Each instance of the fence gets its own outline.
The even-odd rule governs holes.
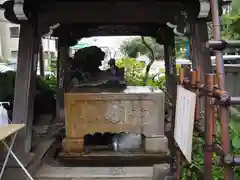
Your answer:
[[[227,91],[230,95],[231,96],[240,96],[240,64],[226,64],[224,65],[225,75],[225,86]],[[216,70],[216,66],[215,65],[213,66],[214,70]]]

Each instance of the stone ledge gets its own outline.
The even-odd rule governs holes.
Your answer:
[[[35,177],[39,179],[56,178],[62,178],[69,179],[74,178],[77,180],[77,178],[85,179],[94,178],[102,179],[117,178],[127,179],[128,178],[152,178],[153,171],[153,167],[54,167],[46,165],[43,165],[36,174]]]

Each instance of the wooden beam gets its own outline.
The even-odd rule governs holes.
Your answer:
[[[39,60],[40,72],[40,76],[44,77],[44,70],[45,66],[43,54],[43,49],[42,40],[40,40],[39,49]]]
[[[171,151],[171,157],[175,157],[176,153],[176,148],[174,140],[175,118],[175,111],[177,91],[176,65],[175,46],[175,39],[173,31],[173,29],[169,28],[165,28],[162,34],[162,40],[164,45],[164,49],[165,69],[166,85],[168,94],[166,94],[166,96],[170,97],[171,106],[167,106],[168,110],[169,122],[170,120],[171,126],[171,130],[169,140],[169,148]],[[173,164],[174,160],[172,158],[171,168],[171,172],[173,172]]]
[[[199,20],[189,25],[190,33],[189,39],[190,51],[190,58],[192,61],[194,67],[200,67],[201,73],[201,77],[202,83],[204,80],[204,75],[207,73],[212,73],[212,66],[211,62],[210,51],[205,45],[208,40],[208,33],[207,22],[206,22],[203,20]]]
[[[132,36],[136,35],[149,36],[155,37],[158,31],[164,26],[160,24],[145,23],[139,24],[136,23],[124,25],[114,24],[109,25],[103,24],[98,24],[90,25],[92,24],[80,23],[82,24],[61,25],[59,28],[55,29],[52,35],[56,37],[67,37],[67,36],[71,37],[80,38],[84,37],[101,36],[116,36],[120,35],[127,36]]]
[[[56,117],[62,119],[64,119],[64,96],[65,88],[66,84],[64,84],[65,80],[66,66],[66,61],[68,60],[69,56],[69,47],[65,46],[61,47],[58,47],[58,51],[57,68],[57,86],[56,103]]]
[[[162,32],[162,40],[164,47],[164,54],[166,74],[166,83],[168,91],[171,95],[173,99],[175,98],[176,94],[176,87],[177,83],[176,74],[176,66],[175,47],[175,40],[174,36],[173,29],[169,28],[165,28]]]
[[[23,153],[28,153],[31,151],[32,137],[33,110],[34,104],[35,93],[36,85],[36,74],[38,53],[38,49],[35,44],[37,39],[35,32],[35,24],[29,22],[25,22],[27,23],[22,24],[20,29],[19,48],[17,68],[16,75],[15,87],[14,100],[13,119],[13,123],[22,123],[26,124],[25,129],[19,135],[17,143],[17,150]]]
[[[205,74],[207,73],[211,73],[213,72],[211,60],[210,51],[205,45],[208,40],[208,31],[207,24],[204,20],[200,20],[193,23],[189,24],[189,32],[190,34],[189,38],[190,60],[192,61],[193,67],[193,68],[198,67],[200,68],[201,82],[203,84],[205,80]],[[204,98],[201,98],[199,104],[198,109],[200,119],[202,115],[202,113],[200,112],[204,112],[205,105],[205,101]],[[200,121],[201,124],[204,125],[204,121]]]
[[[187,9],[184,3],[168,1],[163,1],[144,3],[141,1],[124,1],[118,2],[100,1],[102,2],[96,1],[92,2],[92,1],[81,2],[81,1],[70,2],[58,2],[52,6],[51,11],[46,12],[42,11],[39,12],[39,21],[43,23],[45,22],[54,23],[66,24],[75,23],[103,23],[107,24],[112,23],[119,23],[117,24],[126,23],[142,23],[146,22],[151,23],[158,23],[162,24],[169,21],[173,22],[176,15],[180,14],[181,10]],[[192,6],[191,9],[197,8],[196,6]],[[48,6],[43,4],[42,6]]]

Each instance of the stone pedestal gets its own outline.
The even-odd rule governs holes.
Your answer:
[[[165,144],[167,144],[166,138],[164,136],[164,115],[165,113],[164,108],[165,96],[163,92],[146,86],[144,87],[130,86],[120,92],[102,92],[101,88],[99,92],[89,93],[75,91],[70,93],[65,93],[65,113],[66,137],[63,141],[63,151],[66,153],[81,153],[84,149],[84,136],[89,134],[100,133],[121,133],[121,132],[137,134],[141,134],[145,137],[146,145],[145,151],[148,153],[148,151],[155,153],[166,152]],[[156,136],[156,134],[160,134],[160,136]]]
[[[155,135],[151,137],[145,137],[144,144],[145,152],[152,153],[168,153],[169,149],[168,151],[168,142],[167,138],[163,135]]]
[[[152,180],[168,180],[172,179],[170,175],[170,165],[168,164],[155,164],[153,168],[153,175]]]

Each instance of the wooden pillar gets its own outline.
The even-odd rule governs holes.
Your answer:
[[[174,33],[173,35],[172,29],[168,28],[170,29],[166,30],[167,33],[165,33],[166,36],[164,42],[164,48],[165,66],[166,82],[166,86],[168,91],[172,97],[173,98],[175,98],[176,94],[176,86],[177,82],[176,75],[177,71],[176,70],[176,64],[175,47],[175,42]]]
[[[204,81],[204,75],[207,73],[212,73],[212,66],[211,62],[210,51],[209,49],[205,47],[205,45],[208,40],[208,32],[207,23],[203,20],[199,20],[195,22],[190,24],[189,26],[190,34],[189,38],[190,52],[190,57],[193,63],[193,66],[196,67],[200,67],[201,73],[201,79],[203,83]]]
[[[166,85],[167,90],[165,91],[167,92],[166,96],[170,95],[170,98],[171,106],[166,106],[168,109],[169,120],[171,125],[171,131],[168,137],[169,144],[169,148],[171,151],[171,157],[175,157],[176,148],[175,147],[174,136],[175,116],[175,112],[177,83],[176,59],[175,52],[175,40],[173,30],[170,28],[165,28],[162,35],[162,38],[164,46],[165,69]],[[174,159],[171,165],[171,172],[174,172],[173,167]]]
[[[66,61],[68,60],[69,56],[69,47],[67,46],[60,46],[59,48],[58,46],[58,51],[57,68],[57,90],[56,107],[57,105],[56,112],[56,117],[62,119],[64,119],[64,97],[65,87],[66,85],[64,80],[66,71]]]
[[[40,76],[44,77],[44,66],[45,68],[43,53],[43,48],[42,41],[40,38],[40,40],[39,43],[40,41],[39,46],[39,60],[40,72]]]
[[[205,74],[208,73],[212,73],[212,65],[211,61],[210,50],[209,49],[205,47],[205,45],[208,40],[208,30],[207,23],[203,20],[205,19],[199,20],[193,23],[189,24],[189,34],[190,58],[192,62],[193,66],[193,68],[199,67],[200,68],[201,78],[201,83],[204,83],[205,79]],[[200,100],[200,105],[198,110],[200,113],[204,111],[204,100],[202,97]],[[199,117],[201,118],[201,114],[198,115],[200,115]],[[202,121],[201,124],[203,123]]]
[[[17,67],[15,86],[14,98],[13,119],[13,123],[22,123],[27,124],[25,128],[18,136],[16,144],[18,152],[21,154],[29,153],[31,151],[32,137],[33,112],[35,94],[36,86],[36,76],[38,53],[38,46],[36,46],[37,42],[37,37],[35,29],[35,23],[26,22],[21,25],[20,29],[19,48]]]

